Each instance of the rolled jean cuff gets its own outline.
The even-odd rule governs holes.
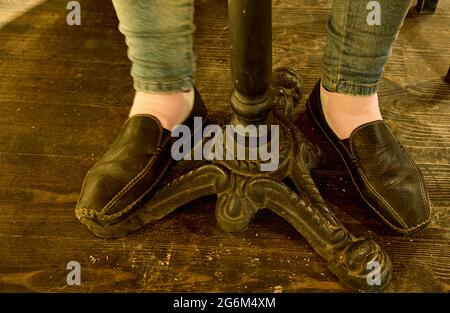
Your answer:
[[[192,89],[193,85],[193,81],[192,77],[187,77],[182,79],[171,81],[148,81],[140,79],[135,78],[133,79],[134,85],[134,90],[142,92],[154,92],[159,93],[183,91],[188,91]]]
[[[194,14],[194,0],[112,0],[119,20],[119,30],[124,34],[128,48],[128,56],[132,63],[131,72],[136,90],[144,92],[166,92],[183,91],[191,89],[193,85],[193,76],[195,72],[195,54],[193,48],[193,34],[196,28],[193,22]]]
[[[379,84],[378,82],[374,83],[360,83],[348,81],[335,81],[327,76],[325,73],[322,73],[321,78],[321,83],[328,91],[337,93],[342,94],[357,96],[368,96],[373,94],[377,92]]]

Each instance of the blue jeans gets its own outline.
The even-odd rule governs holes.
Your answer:
[[[193,84],[193,75],[195,71],[195,56],[193,48],[193,35],[195,28],[193,23],[194,13],[194,0],[112,0],[119,20],[119,29],[125,36],[128,49],[128,56],[132,63],[131,73],[134,83],[134,88],[139,91],[148,92],[159,92],[182,91],[191,89]]]
[[[356,95],[369,95],[376,92],[385,65],[412,0],[334,0],[330,17],[327,25],[328,35],[323,55],[321,80],[324,87],[333,92]],[[195,27],[193,23],[194,9],[194,0],[112,0],[120,22],[119,29],[125,36],[128,47],[128,55],[132,63],[131,73],[136,90],[146,92],[165,92],[186,90],[192,88],[195,69],[195,55],[193,49],[193,34]]]

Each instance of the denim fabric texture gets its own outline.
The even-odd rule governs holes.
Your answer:
[[[386,63],[412,0],[333,0],[331,15],[327,24],[328,35],[326,45],[323,52],[321,81],[324,87],[330,91],[344,94],[359,95],[369,95],[376,92]],[[189,90],[193,85],[193,78],[195,70],[195,55],[193,47],[193,35],[195,28],[193,21],[194,13],[194,0],[112,0],[119,20],[119,29],[125,36],[128,49],[128,56],[132,63],[131,73],[136,90],[144,92],[169,92]],[[367,21],[367,16],[372,11],[371,2],[379,4],[380,25],[370,25]]]

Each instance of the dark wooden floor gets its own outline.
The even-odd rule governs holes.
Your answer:
[[[0,0],[0,291],[192,291],[325,292],[346,290],[327,269],[326,264],[287,223],[268,212],[260,212],[251,227],[243,233],[229,234],[220,231],[214,219],[214,198],[205,198],[179,210],[160,222],[123,238],[112,240],[97,239],[75,219],[74,209],[84,175],[113,139],[127,115],[133,94],[124,38],[117,30],[117,21],[110,0],[82,0],[82,26],[68,27],[65,22],[67,1],[58,0],[43,1],[15,17],[15,1]],[[432,222],[427,230],[407,238],[388,230],[360,200],[335,153],[330,150],[301,107],[296,114],[300,128],[326,151],[331,162],[313,173],[317,184],[339,219],[356,235],[373,238],[390,254],[395,270],[395,277],[387,291],[418,292],[449,292],[450,286],[450,87],[442,80],[450,64],[450,2],[441,0],[435,15],[406,20],[386,70],[380,92],[383,115],[395,133],[417,161],[428,183],[432,206]],[[292,66],[302,73],[307,94],[319,77],[321,52],[324,45],[325,25],[330,9],[329,0],[274,0],[274,66]],[[213,118],[222,119],[230,113],[227,102],[230,91],[230,81],[226,0],[201,0],[196,3],[196,47],[198,58],[197,86],[201,91]],[[82,287],[66,286],[66,264],[74,259],[82,265]]]

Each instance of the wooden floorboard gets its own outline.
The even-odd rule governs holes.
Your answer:
[[[117,29],[117,20],[110,1],[82,0],[82,26],[68,27],[65,21],[67,0],[31,1],[24,8],[6,0],[0,1],[0,291],[169,291],[334,292],[347,291],[327,268],[326,264],[288,223],[269,212],[261,211],[247,230],[236,234],[227,234],[220,230],[214,219],[214,197],[198,200],[176,211],[161,221],[120,239],[106,240],[96,238],[74,217],[74,209],[85,173],[113,140],[127,115],[133,96],[132,83],[123,35]],[[428,229],[409,237],[394,233],[381,223],[359,198],[343,165],[305,113],[304,101],[320,75],[320,61],[326,33],[325,26],[330,10],[331,0],[273,0],[273,67],[290,66],[298,70],[304,79],[306,95],[295,113],[296,123],[304,133],[326,153],[328,161],[312,172],[315,182],[337,216],[354,234],[374,239],[388,252],[394,265],[395,275],[388,292],[448,292],[450,288],[450,111],[450,86],[442,80],[450,64],[450,3],[440,0],[436,14],[407,19],[392,52],[379,93],[383,116],[421,169],[428,185],[432,206],[432,219]],[[195,47],[198,58],[196,83],[214,120],[223,121],[229,114],[230,76],[226,0],[201,0],[196,2],[196,24]],[[82,287],[69,287],[66,283],[66,264],[73,260],[80,262],[82,269]]]

